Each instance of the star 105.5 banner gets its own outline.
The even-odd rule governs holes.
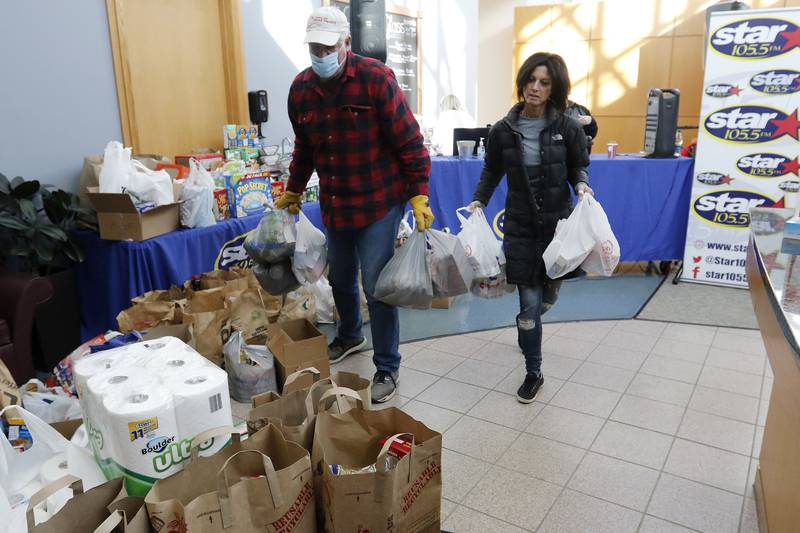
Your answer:
[[[794,205],[794,199],[800,186],[798,158],[800,154],[798,108],[800,104],[800,8],[714,12],[710,21],[697,149],[682,278],[686,281],[733,286],[747,286],[745,264],[749,233],[751,208]]]

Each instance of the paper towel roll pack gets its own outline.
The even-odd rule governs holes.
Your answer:
[[[135,496],[145,494],[156,480],[167,477],[180,470],[191,453],[191,441],[197,435],[211,428],[233,425],[227,373],[175,337],[165,337],[152,341],[125,346],[80,359],[75,369],[76,383],[84,412],[84,419],[95,458],[108,479],[123,475],[128,493]],[[218,439],[199,445],[201,455],[213,454],[227,444],[228,439]]]

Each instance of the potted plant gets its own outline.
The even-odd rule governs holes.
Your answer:
[[[96,228],[96,216],[93,210],[80,207],[77,195],[42,184],[36,180],[27,181],[20,177],[9,180],[0,173],[0,269],[47,277],[55,288],[53,297],[36,308],[34,340],[34,363],[37,369],[49,371],[57,361],[66,355],[79,344],[79,308],[73,266],[83,260],[83,254],[74,236],[74,230]]]

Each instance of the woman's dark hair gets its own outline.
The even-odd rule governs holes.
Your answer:
[[[566,111],[567,103],[567,98],[571,90],[571,86],[567,67],[562,57],[556,54],[542,52],[534,54],[527,58],[518,71],[516,79],[517,95],[520,101],[524,100],[524,89],[531,77],[535,69],[540,66],[546,66],[551,80],[551,92],[550,101],[555,108],[562,112]]]

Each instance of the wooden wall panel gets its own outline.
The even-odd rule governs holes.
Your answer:
[[[702,93],[705,10],[719,0],[608,0],[575,4],[519,7],[515,9],[515,35],[514,74],[524,58],[535,51],[546,50],[562,55],[567,62],[573,84],[572,99],[590,107],[599,124],[599,133],[595,152],[603,152],[605,141],[612,139],[620,143],[620,152],[637,152],[642,149],[646,99],[649,89],[675,87],[681,90],[680,124],[697,124]],[[786,5],[800,5],[800,0],[750,0],[750,4],[757,8],[782,7]],[[688,130],[684,136],[687,142],[696,137],[696,130]]]

